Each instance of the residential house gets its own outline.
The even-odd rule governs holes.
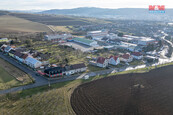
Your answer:
[[[23,63],[26,63],[26,60],[29,55],[28,54],[24,54],[19,58],[21,58]]]
[[[41,66],[42,64],[42,62],[38,61],[38,60],[31,57],[27,57],[25,60],[25,63],[32,68],[37,68]]]
[[[76,64],[69,66],[66,67],[66,75],[70,75],[76,73],[78,73],[86,71],[87,68],[84,63],[79,63],[81,64]]]
[[[10,46],[6,46],[8,47],[5,47],[4,52],[8,53],[11,49],[14,49]]]
[[[9,51],[9,55],[12,57],[14,57],[15,52],[17,52],[13,49]]]
[[[16,51],[14,55],[14,56],[18,61],[22,62],[23,61],[21,57],[23,54],[20,52]]]
[[[110,56],[109,60],[109,64],[116,65],[118,65],[120,62],[120,60],[118,56]]]
[[[3,51],[4,52],[6,47],[8,46],[4,44],[1,46],[1,51]]]
[[[80,63],[82,64],[76,64],[68,66],[62,67],[55,67],[44,70],[44,74],[50,77],[56,77],[66,75],[71,75],[77,73],[86,71],[87,68],[84,63]]]
[[[98,57],[96,61],[97,66],[96,64],[96,66],[104,68],[108,66],[109,61],[110,60],[103,57]]]
[[[143,55],[139,52],[133,52],[132,54],[133,58],[139,60],[143,58]]]
[[[136,50],[137,46],[137,44],[135,44],[124,42],[120,42],[120,45],[119,43],[118,48],[123,49],[130,50],[128,51],[134,52]]]
[[[129,54],[125,54],[121,56],[120,61],[126,62],[130,62],[133,61],[133,56],[132,56]]]
[[[46,75],[50,77],[56,77],[66,75],[66,68],[64,67],[55,67],[51,68],[44,70],[45,75]]]

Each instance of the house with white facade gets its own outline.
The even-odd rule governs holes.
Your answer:
[[[31,57],[27,57],[25,61],[27,65],[31,67],[32,68],[39,68],[42,64],[42,62],[41,62],[36,59]]]
[[[120,62],[120,60],[118,56],[110,56],[109,60],[109,64],[114,65],[118,65]]]
[[[5,47],[4,51],[7,53],[14,48],[10,47],[12,46],[8,46],[6,47]]]
[[[134,57],[132,58],[139,60],[143,58],[143,55],[139,52],[133,52],[131,55]]]
[[[21,62],[23,62],[23,59],[21,58],[23,54],[20,52],[16,51],[14,54],[14,58]]]
[[[1,46],[1,51],[5,51],[5,48],[8,46],[4,44]]]
[[[103,57],[98,57],[96,63],[97,66],[100,67],[104,68],[108,66],[109,62],[109,59],[107,59]]]
[[[29,55],[28,54],[24,54],[20,57],[23,63],[26,63],[26,59],[27,59]]]
[[[66,66],[66,75],[72,75],[73,74],[82,72],[86,71],[87,68],[84,63],[79,63],[81,64],[75,64],[70,66]]]
[[[55,67],[44,70],[44,73],[43,74],[48,76],[51,77],[58,77],[66,75],[71,75],[77,73],[83,72],[86,71],[87,68],[84,63],[79,63],[81,64],[76,64],[63,67]]]
[[[129,54],[125,54],[120,57],[120,61],[126,62],[130,62],[133,61],[133,56]]]

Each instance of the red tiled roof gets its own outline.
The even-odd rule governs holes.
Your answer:
[[[130,55],[131,54],[125,54],[121,56],[123,57],[121,58],[128,59],[129,59]]]
[[[114,60],[116,61],[118,58],[118,56],[110,56],[110,58],[109,59],[113,57]]]
[[[16,46],[11,46],[11,48],[16,48]]]
[[[99,63],[103,64],[104,63],[106,59],[103,57],[98,57],[97,59],[97,63]]]
[[[18,57],[21,57],[23,54],[19,52],[16,51],[14,55]]]
[[[73,69],[78,69],[86,67],[84,63],[79,63],[81,64],[77,64],[71,65],[72,70]]]
[[[140,56],[143,55],[139,52],[133,52],[132,55],[136,56]]]
[[[25,54],[22,56],[22,59],[26,59],[28,56],[29,55]]]
[[[4,50],[6,48],[4,46],[0,49]]]

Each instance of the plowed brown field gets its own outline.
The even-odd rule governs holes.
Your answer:
[[[173,104],[173,66],[166,66],[168,67],[164,67],[153,70],[147,73],[135,73],[120,75],[113,76],[105,78],[84,84],[76,88],[71,97],[71,104],[73,109],[76,113],[78,115],[98,115],[96,114],[103,115],[173,115],[173,108],[172,110]]]

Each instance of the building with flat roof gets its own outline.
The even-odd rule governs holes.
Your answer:
[[[117,47],[119,48],[128,50],[133,52],[137,49],[137,45],[135,44],[124,42],[120,42],[120,43]]]
[[[90,46],[97,46],[97,42],[96,41],[83,38],[76,37],[72,39],[74,40],[72,41],[79,43]]]
[[[146,37],[140,37],[142,38],[138,40],[138,44],[141,45],[146,46],[150,44],[154,44],[159,43],[154,39]]]
[[[57,41],[63,39],[73,38],[72,37],[72,35],[70,34],[51,34],[49,35],[45,35],[44,38],[45,40],[52,41]]]
[[[108,30],[100,30],[96,31],[91,31],[87,32],[87,36],[91,36],[94,40],[100,40],[104,37],[108,35]]]

